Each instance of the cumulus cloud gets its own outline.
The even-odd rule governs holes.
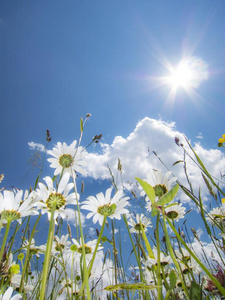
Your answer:
[[[43,144],[37,143],[36,143],[32,141],[33,142],[28,142],[28,144],[31,150],[37,150],[41,152],[45,152],[45,146]]]
[[[170,123],[146,117],[138,122],[133,132],[130,133],[128,137],[116,136],[112,144],[100,143],[101,149],[101,153],[89,153],[86,157],[88,172],[89,176],[95,179],[103,179],[110,178],[109,171],[107,165],[109,165],[114,175],[117,174],[118,158],[121,160],[122,167],[123,182],[128,189],[130,183],[135,183],[134,177],[138,177],[145,179],[147,174],[154,169],[160,169],[164,172],[168,171],[159,160],[159,157],[179,180],[183,184],[187,186],[186,177],[184,171],[183,163],[179,163],[173,166],[174,162],[183,160],[183,149],[175,143],[175,137],[179,139],[179,143],[182,143],[187,150],[191,153],[183,134],[176,129],[174,121]],[[196,143],[192,146],[196,152],[201,158],[210,173],[219,178],[221,173],[225,170],[225,155],[218,149],[204,149],[200,143]],[[207,190],[202,178],[199,168],[187,157],[187,171],[196,193],[201,185],[203,200],[207,200]]]

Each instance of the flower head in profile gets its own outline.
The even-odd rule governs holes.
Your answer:
[[[147,227],[152,227],[151,225],[151,221],[143,214],[136,214],[136,216],[134,220],[131,216],[128,221],[128,225],[131,227],[130,232],[133,233],[140,233],[141,231],[141,224],[145,232],[147,231]]]
[[[67,235],[62,235],[60,238],[57,236],[54,237],[54,239],[52,247],[52,253],[67,253],[70,249],[71,242],[68,240],[69,234],[65,234]]]
[[[173,184],[177,179],[178,178],[174,177],[170,178],[172,174],[171,172],[167,172],[163,178],[161,170],[153,170],[147,174],[147,178],[146,181],[153,187],[155,192],[155,196],[159,198],[163,196],[165,194],[171,189]],[[143,192],[142,190],[141,195],[144,196],[145,194],[144,190]]]
[[[225,208],[223,205],[222,207],[218,207],[214,208],[210,211],[206,217],[206,220],[212,225],[217,226],[223,228],[225,228]]]
[[[38,214],[38,210],[37,210],[35,201],[33,196],[35,192],[31,192],[29,195],[25,193],[25,198],[23,201],[23,192],[22,190],[18,190],[14,191],[4,190],[3,193],[0,193],[0,211],[1,219],[3,220],[3,224],[8,222],[9,221],[11,222],[16,220],[19,223],[21,223],[23,217],[34,215]]]
[[[95,240],[91,240],[85,243],[84,244],[85,252],[85,256],[88,263],[89,263],[92,258],[97,242],[97,239],[93,239]],[[75,247],[78,257],[80,258],[82,255],[82,245],[81,238],[79,242],[75,239],[74,238],[72,239],[73,245],[72,244],[71,249],[74,249]],[[96,253],[98,253],[104,248],[100,245],[99,245],[97,250],[98,252]]]
[[[27,251],[29,247],[29,250],[31,255],[35,255],[38,259],[40,257],[39,253],[43,253],[42,254],[46,251],[46,247],[45,245],[37,246],[35,244],[35,239],[32,238],[32,239],[29,244],[29,241],[25,239],[22,243],[22,248],[26,251]]]
[[[85,164],[83,160],[83,155],[84,157],[85,152],[82,147],[80,147],[76,148],[77,141],[75,140],[69,146],[64,142],[63,144],[59,142],[57,144],[53,149],[48,151],[48,155],[49,154],[54,157],[52,157],[47,159],[50,163],[50,167],[55,169],[54,174],[55,175],[61,174],[61,172],[68,173],[72,176],[77,172],[81,173],[82,174],[86,174],[84,167]]]
[[[75,193],[70,193],[70,192],[73,187],[73,183],[68,183],[69,181],[70,175],[71,174],[67,173],[62,176],[57,188],[54,187],[54,183],[51,177],[48,176],[44,178],[46,185],[40,182],[39,187],[36,192],[37,192],[37,197],[39,201],[37,205],[42,211],[42,213],[48,213],[48,218],[50,219],[52,207],[55,206],[56,210],[54,215],[54,219],[55,219],[59,216],[63,218],[67,217],[66,216],[66,212],[65,209],[66,205],[73,204],[77,204],[76,196]]]
[[[184,218],[185,214],[185,207],[183,207],[181,203],[179,204],[175,203],[171,205],[170,205],[165,208],[165,212],[164,210],[166,216],[173,221],[179,221],[179,219]]]
[[[201,269],[194,259],[192,257],[189,252],[185,249],[183,248],[178,249],[180,250],[175,250],[176,255],[179,262],[180,262],[180,266],[183,274],[186,275],[192,271],[196,274],[200,274],[201,270]]]
[[[102,193],[97,194],[96,197],[92,196],[89,196],[86,201],[84,201],[82,206],[81,207],[82,209],[90,211],[87,215],[88,219],[92,217],[93,217],[93,222],[95,223],[98,221],[101,226],[105,217],[108,217],[112,219],[121,219],[121,215],[129,212],[124,206],[128,205],[128,201],[129,197],[123,197],[123,191],[121,190],[117,191],[115,195],[111,198],[112,188],[108,188],[110,189],[107,189],[105,195]]]
[[[154,258],[150,258],[148,257],[146,261],[143,262],[144,266],[148,269],[151,270],[153,266],[157,266],[158,262],[158,253],[156,248],[154,246],[153,251]],[[166,255],[162,252],[160,250],[160,262],[161,266],[168,268],[169,264],[173,263],[171,257]]]

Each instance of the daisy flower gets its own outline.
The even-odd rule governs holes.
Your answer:
[[[211,210],[206,217],[206,220],[212,225],[220,225],[221,227],[225,227],[225,207],[216,207]]]
[[[153,170],[153,173],[152,171],[147,174],[147,179],[144,181],[146,181],[153,187],[155,192],[155,196],[160,198],[160,197],[166,193],[171,189],[173,184],[177,179],[178,178],[174,177],[170,178],[170,177],[172,174],[172,172],[167,172],[163,178],[161,170]],[[141,196],[144,196],[145,194],[145,193],[142,189]]]
[[[82,174],[86,174],[86,172],[83,168],[85,164],[83,160],[83,156],[86,152],[84,151],[82,147],[80,147],[76,148],[77,141],[75,139],[69,146],[64,142],[63,144],[59,142],[57,144],[53,149],[48,151],[48,155],[49,154],[54,157],[46,159],[51,163],[50,167],[55,169],[54,174],[55,175],[61,174],[62,170],[65,173],[69,173],[72,177],[77,172],[81,173]]]
[[[167,207],[166,207],[164,211],[166,216],[173,221],[179,221],[179,219],[184,218],[185,214],[185,210],[186,208],[182,206],[181,202],[180,204],[174,203],[176,204],[170,205]]]
[[[48,217],[50,220],[51,214],[51,210],[54,204],[56,205],[56,209],[54,217],[55,220],[59,215],[63,218],[67,217],[66,216],[66,212],[65,209],[66,205],[73,204],[77,204],[75,193],[70,193],[70,190],[74,187],[73,183],[68,183],[69,181],[70,175],[71,174],[67,173],[62,176],[62,177],[59,183],[58,188],[54,188],[54,183],[51,177],[48,176],[44,178],[46,185],[42,183],[39,183],[39,187],[37,190],[37,197],[39,201],[37,205],[42,211],[42,213],[48,213]]]
[[[43,253],[42,254],[46,251],[46,247],[45,245],[37,246],[35,244],[35,240],[32,238],[30,245],[30,254],[32,255],[36,255],[37,259],[38,258],[40,257],[39,253]],[[26,252],[29,245],[29,241],[28,240],[24,240],[22,244],[22,249],[23,247]]]
[[[133,233],[137,233],[141,232],[141,228],[140,223],[142,224],[143,229],[146,233],[147,229],[147,227],[153,227],[151,226],[151,222],[146,216],[145,218],[144,214],[136,214],[136,218],[135,216],[136,222],[131,216],[128,221],[128,225],[131,227],[130,232]]]
[[[91,259],[95,248],[97,243],[97,239],[93,239],[95,240],[88,241],[88,242],[84,244],[85,252],[85,254],[86,258],[90,258]],[[80,255],[81,257],[82,253],[82,244],[80,239],[80,242],[79,242],[75,239],[74,238],[72,239],[73,245],[70,247],[76,246],[76,250]],[[98,247],[98,251],[102,250],[103,248],[103,247],[99,245]]]
[[[87,215],[88,219],[92,217],[93,217],[93,222],[94,224],[98,221],[101,226],[102,224],[105,216],[106,216],[112,219],[114,218],[120,220],[121,218],[121,214],[125,214],[129,212],[128,210],[124,208],[127,204],[128,206],[128,201],[129,197],[123,197],[123,191],[121,190],[117,191],[115,195],[111,199],[112,188],[108,188],[110,189],[107,189],[105,195],[102,193],[97,194],[96,197],[92,196],[89,196],[86,201],[83,202],[84,205],[81,206],[82,209],[90,211]]]
[[[5,291],[4,295],[0,295],[0,300],[18,300],[22,299],[22,296],[19,294],[15,294],[17,295],[12,296],[13,292],[13,288],[11,286]]]
[[[157,266],[158,262],[157,255],[158,257],[158,253],[156,248],[154,246],[153,251],[153,253],[155,258],[149,258],[149,256],[147,260],[143,262],[145,267],[148,269],[151,269],[153,265],[154,266]],[[172,261],[171,257],[170,256],[166,256],[163,252],[160,251],[160,263],[163,267],[167,267]]]
[[[191,272],[192,270],[194,274],[199,274],[201,273],[201,269],[194,259],[192,257],[188,251],[186,249],[182,248],[180,249],[182,250],[175,250],[176,255],[178,259],[180,262],[180,266],[183,274],[187,274]]]
[[[22,220],[22,218],[28,216],[33,215],[37,215],[38,213],[35,202],[33,197],[34,193],[33,192],[29,195],[28,196],[25,192],[25,200],[21,199],[23,198],[23,190],[13,191],[4,190],[3,193],[0,193],[0,210],[1,220],[3,220],[3,224],[7,224],[7,221],[12,221],[10,222],[17,220],[17,222],[21,224]]]
[[[53,237],[55,238],[54,239],[52,247],[52,252],[54,253],[65,252],[65,253],[69,251],[70,249],[71,242],[69,241],[68,240],[69,234],[65,234],[67,235],[62,235],[60,239],[58,236]]]

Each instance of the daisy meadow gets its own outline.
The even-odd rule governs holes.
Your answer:
[[[111,199],[112,188],[108,188],[110,189],[107,189],[105,195],[102,193],[97,194],[96,197],[92,196],[89,196],[86,201],[84,201],[82,206],[81,207],[82,209],[90,211],[91,212],[86,215],[88,219],[92,217],[93,217],[93,222],[94,224],[98,221],[101,226],[102,224],[105,216],[106,216],[112,219],[114,218],[120,220],[122,214],[125,214],[129,212],[128,210],[124,208],[127,204],[128,206],[128,201],[129,197],[123,197],[123,191],[121,190],[117,191],[115,195]]]
[[[53,184],[54,184],[52,178],[48,176],[44,178],[46,185],[42,183],[39,183],[39,187],[37,190],[37,197],[39,201],[37,205],[42,211],[42,215],[44,213],[48,213],[48,218],[50,219],[51,214],[51,210],[54,203],[56,206],[56,210],[54,215],[54,219],[55,219],[59,216],[63,218],[65,218],[67,214],[66,213],[65,209],[66,205],[73,204],[77,204],[75,193],[70,193],[70,192],[73,187],[73,183],[68,183],[69,181],[70,175],[71,174],[67,173],[62,176],[62,177],[58,185],[58,188],[56,189]],[[77,195],[78,197],[79,199],[79,195]]]
[[[51,163],[50,167],[55,169],[54,174],[55,175],[61,174],[62,170],[64,173],[68,173],[72,176],[74,176],[76,172],[78,172],[82,174],[86,174],[86,172],[84,168],[83,168],[85,164],[83,160],[83,157],[86,153],[82,147],[80,147],[76,148],[77,141],[75,139],[69,146],[64,142],[63,144],[59,142],[57,143],[56,147],[53,148],[53,150],[49,150],[47,153],[54,157],[46,159]]]

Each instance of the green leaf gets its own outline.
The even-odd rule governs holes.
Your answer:
[[[156,204],[158,206],[163,206],[168,203],[172,201],[176,195],[179,189],[179,185],[177,183],[171,190],[162,196]]]
[[[171,290],[175,288],[177,279],[176,276],[176,274],[174,270],[171,270],[169,275],[170,283],[170,288]]]
[[[154,206],[152,206],[151,215],[151,217],[153,217],[157,215],[158,213],[159,215],[159,210]]]
[[[139,178],[135,177],[135,178],[139,183],[144,190],[146,194],[154,206],[155,202],[155,192],[153,187],[145,181]]]
[[[82,134],[83,131],[83,119],[81,117],[80,122],[80,128]]]
[[[105,286],[105,290],[111,291],[116,290],[147,290],[152,289],[159,288],[159,286],[153,285],[148,285],[144,283],[132,283],[134,284],[126,283],[122,283],[114,285],[110,285],[106,287]]]
[[[145,243],[146,248],[148,252],[149,257],[153,259],[155,259],[154,254],[152,250],[146,235],[142,225],[140,222],[141,226],[141,230],[143,239]]]
[[[194,281],[191,282],[190,295],[190,300],[201,300],[202,298],[202,290],[200,286]]]

